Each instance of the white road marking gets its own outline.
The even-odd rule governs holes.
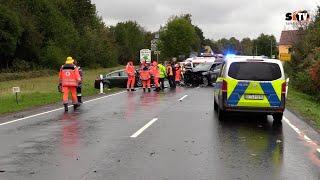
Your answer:
[[[301,131],[295,126],[285,117],[283,117],[283,120],[295,131],[300,135],[301,135]]]
[[[55,109],[48,111],[36,114],[22,118],[10,121],[3,123],[0,124],[0,126],[2,126],[13,123],[28,119],[43,115],[47,114],[61,110],[65,109],[63,108],[58,108],[56,109]],[[124,91],[116,93],[101,97],[90,100],[83,102],[85,105],[85,103],[89,103],[95,101],[106,98],[117,95],[121,94],[126,92],[127,91]],[[70,105],[69,107],[71,107]]]
[[[187,97],[189,96],[187,95],[185,95],[178,100],[179,101],[181,101]]]
[[[141,128],[131,136],[129,137],[133,138],[136,138],[144,131],[155,122],[159,119],[157,118],[155,118],[153,119],[146,124],[146,125]]]
[[[307,142],[319,147],[317,143],[316,143],[310,138],[299,130],[296,126],[291,123],[290,120],[289,120],[285,117],[283,117],[283,119],[293,130]],[[318,153],[320,153],[320,148],[317,149]]]

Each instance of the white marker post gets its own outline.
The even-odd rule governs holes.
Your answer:
[[[103,75],[100,75],[100,94],[104,94],[103,89],[104,89],[103,84],[103,80],[102,82],[103,78]]]
[[[18,93],[22,92],[20,91],[20,87],[13,87],[12,90],[15,95],[16,99],[16,103],[19,104],[18,99]]]

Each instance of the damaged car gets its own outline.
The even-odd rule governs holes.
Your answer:
[[[217,77],[220,72],[222,66],[222,62],[213,62],[209,63],[203,63],[198,65],[194,68],[190,70],[187,70],[184,74],[184,84],[188,86],[207,86],[211,85],[216,82]]]

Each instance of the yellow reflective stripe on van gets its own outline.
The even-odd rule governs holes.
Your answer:
[[[243,97],[245,96],[242,96],[239,101],[237,105],[238,106],[258,107],[270,107],[270,104],[268,98],[266,97],[265,96],[263,100],[248,100]],[[247,94],[249,92],[247,91],[252,91],[252,89],[255,89],[254,92],[250,92],[250,94],[259,94],[263,95],[264,93],[264,92],[259,82],[255,81],[254,82],[250,82],[248,87],[247,88],[246,92],[243,94]]]
[[[279,107],[281,104],[281,97],[282,83],[286,82],[284,81],[286,80],[275,80],[270,82],[258,81],[241,81],[231,78],[223,78],[219,81],[225,80],[227,83],[228,88],[227,95],[227,104],[230,106],[234,106],[257,107]],[[265,95],[264,99],[260,100],[252,100],[246,99],[244,98],[244,94],[258,94]]]
[[[282,84],[285,83],[285,80],[274,80],[276,81],[272,81],[272,86],[273,86],[276,93],[279,99],[281,100],[281,94],[282,88]]]

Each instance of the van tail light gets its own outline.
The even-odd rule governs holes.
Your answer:
[[[282,84],[282,88],[281,93],[285,95],[286,93],[287,83],[285,82],[283,83]]]
[[[227,81],[223,80],[222,85],[222,92],[227,93]]]

